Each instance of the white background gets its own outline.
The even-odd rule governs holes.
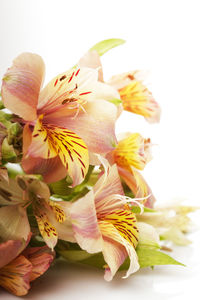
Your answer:
[[[117,125],[117,131],[127,131],[138,132],[147,137],[151,137],[154,147],[154,160],[148,165],[143,173],[160,204],[177,197],[186,199],[186,202],[192,205],[198,205],[200,200],[199,168],[200,164],[199,122],[200,80],[200,54],[199,33],[200,25],[198,1],[165,1],[159,0],[139,1],[129,0],[113,1],[92,1],[84,0],[80,1],[22,0],[0,0],[0,73],[1,77],[17,55],[25,51],[35,52],[42,56],[46,64],[46,80],[48,81],[57,74],[66,70],[75,64],[78,60],[92,45],[101,40],[109,38],[121,38],[128,40],[126,44],[113,50],[102,57],[105,79],[120,72],[137,69],[147,70],[151,73],[148,79],[149,87],[162,108],[162,116],[160,124],[149,125],[142,117],[126,113],[121,117]],[[131,297],[140,300],[148,299],[179,300],[184,300],[189,298],[199,299],[200,261],[199,255],[200,245],[199,233],[197,232],[191,236],[194,243],[186,248],[176,247],[172,255],[186,264],[188,268],[176,267],[158,267],[153,271],[149,269],[142,270],[127,280],[121,280],[119,275],[110,283],[103,282],[103,272],[91,269],[59,264],[52,268],[49,272],[36,282],[26,299],[52,300],[57,298],[74,300],[85,299],[119,299]],[[8,300],[16,298],[0,290],[0,298]],[[199,224],[199,215],[194,219]]]

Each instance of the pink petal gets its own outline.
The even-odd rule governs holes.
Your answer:
[[[127,252],[123,245],[112,240],[108,238],[104,237],[103,240],[104,240],[103,247],[103,255],[105,260],[108,265],[105,270],[105,272],[104,279],[107,281],[111,281],[119,268],[123,263],[127,256]]]
[[[50,266],[54,258],[55,254],[55,253],[50,250],[47,246],[43,246],[45,247],[30,247],[25,250],[22,254],[23,255],[30,261],[32,265],[32,269],[30,279],[31,282],[37,278],[47,271],[47,270]]]
[[[118,166],[114,165],[112,167],[108,169],[108,174],[107,178],[103,178],[104,175],[98,180],[94,187],[95,199],[95,204],[98,216],[99,215],[100,215],[108,213],[113,210],[113,206],[116,210],[116,208],[120,208],[124,206],[124,204],[120,201],[113,197],[112,199],[112,195],[124,195],[124,191],[123,190],[118,172],[117,167]]]
[[[68,117],[61,115],[57,114],[57,116],[53,115],[49,116],[43,119],[48,123],[57,126],[64,127],[74,132],[83,139],[87,146],[90,151],[96,153],[106,153],[112,150],[113,146],[116,142],[115,129],[115,124],[117,116],[117,109],[115,105],[104,100],[94,100],[93,102],[89,102],[84,106],[85,112],[80,111],[78,115],[75,119],[72,117]]]
[[[2,97],[5,107],[9,109],[14,113],[18,115],[24,119],[30,121],[36,119],[36,108],[38,101],[39,94],[43,79],[45,66],[43,61],[41,57],[35,54],[29,53],[23,53],[16,58],[13,62],[13,66],[9,69],[4,76],[3,80],[2,89]]]
[[[22,240],[9,240],[5,242],[0,244],[0,268],[1,268],[5,265],[6,265],[16,257],[20,252],[22,248],[23,243]]]
[[[78,65],[81,67],[86,67],[96,69],[98,70],[98,79],[99,81],[103,81],[103,77],[102,66],[100,59],[100,57],[97,51],[89,51],[79,60]]]
[[[56,158],[48,159],[37,158],[30,156],[27,158],[22,160],[22,167],[25,172],[29,174],[39,174],[43,176],[43,180],[48,183],[54,182],[58,181],[62,179],[67,175],[67,171],[66,169],[61,162],[59,157],[57,156]]]
[[[116,89],[109,85],[105,83],[101,82],[97,82],[94,89],[95,98],[98,99],[103,99],[108,101],[116,99],[120,99],[120,95],[118,91]]]
[[[98,74],[96,70],[88,68],[80,68],[76,67],[53,78],[41,92],[39,97],[38,114],[50,114],[61,108],[63,111],[64,110],[72,115],[74,109],[78,107],[77,103],[81,104],[86,102],[93,98],[93,89],[97,81]]]
[[[13,205],[11,206],[5,206],[0,208],[0,235],[3,240],[20,240],[24,239],[26,241],[28,240],[30,232],[30,227],[26,212],[26,209],[22,207],[19,205]]]
[[[27,294],[29,289],[30,289],[30,278],[32,267],[32,265],[24,256],[20,255],[15,259],[7,265],[0,269],[0,286],[4,287],[6,289],[10,292],[17,296],[22,296]]]
[[[75,237],[77,242],[83,250],[85,250],[89,253],[94,253],[98,252],[102,250],[102,238],[100,230],[99,230],[94,202],[94,195],[92,190],[86,196],[73,203],[71,209],[70,214]]]

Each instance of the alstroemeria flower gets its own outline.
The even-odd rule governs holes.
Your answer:
[[[64,177],[68,173],[73,180],[73,185],[79,184],[84,178],[88,169],[89,161],[88,150],[95,153],[106,153],[112,149],[115,138],[114,127],[117,115],[117,111],[115,105],[103,99],[105,85],[101,86],[102,92],[97,94],[95,91],[98,77],[98,71],[90,68],[82,68],[76,67],[55,77],[45,88],[41,90],[44,74],[44,63],[41,57],[35,54],[25,53],[20,55],[14,60],[13,65],[7,72],[3,78],[2,91],[2,97],[5,107],[22,118],[22,122],[26,124],[24,128],[23,141],[23,155],[22,166],[26,173],[35,173],[42,174],[45,181],[49,182],[56,181]],[[110,87],[109,91],[113,90],[113,95],[116,95],[116,90]]]
[[[17,176],[15,180],[10,178],[9,184],[3,183],[0,182],[0,205],[3,207],[0,207],[0,237],[4,240],[20,240],[24,239],[26,241],[30,232],[30,227],[27,215],[26,209],[31,203],[33,212],[38,224],[39,230],[44,240],[49,247],[53,249],[57,242],[58,238],[74,241],[72,229],[67,217],[67,209],[70,204],[63,201],[54,201],[50,199],[50,193],[47,185],[43,182],[27,176]]]
[[[161,111],[159,106],[152,95],[152,94],[143,83],[142,77],[140,71],[132,71],[134,72],[129,72],[114,76],[110,79],[108,83],[119,91],[120,96],[123,104],[123,108],[128,111],[144,116],[147,121],[151,123],[159,122],[160,118],[160,113]]]
[[[46,246],[43,247],[28,248],[18,256],[9,262],[5,261],[4,265],[0,266],[0,286],[6,289],[10,292],[17,296],[23,296],[27,294],[30,287],[30,282],[34,280],[43,274],[49,267],[54,257],[54,253],[49,251],[49,250]],[[0,254],[4,255],[5,252],[14,252],[16,244],[11,244],[9,240],[8,242],[0,245]],[[5,249],[2,254],[2,248]]]
[[[139,266],[137,256],[135,249],[138,242],[138,231],[136,218],[134,214],[127,203],[128,201],[124,195],[116,165],[113,165],[99,179],[92,190],[85,196],[72,204],[70,210],[70,214],[75,238],[80,247],[90,253],[102,252],[106,263],[105,272],[105,280],[110,281],[113,277],[122,263],[123,263],[128,255],[130,259],[130,265],[125,277],[127,277],[131,274],[139,269]]]
[[[151,154],[150,149],[151,143],[150,139],[145,139],[138,133],[128,133],[124,135],[122,139],[120,139],[116,147],[112,152],[113,159],[114,161],[117,165],[130,171],[132,166],[133,167],[137,169],[142,170],[143,170],[146,165],[151,159]]]
[[[144,139],[140,134],[136,133],[130,134],[132,133],[128,133],[123,135],[122,139],[120,139],[114,150],[107,154],[106,157],[111,164],[117,164],[119,174],[131,190],[136,198],[147,198],[144,200],[145,206],[152,207],[155,199],[150,188],[147,184],[142,176],[136,169],[143,170],[146,165],[151,159],[151,143],[150,139]]]
[[[131,71],[133,72],[128,72],[113,76],[107,83],[111,87],[113,87],[119,92],[119,96],[122,101],[123,109],[144,116],[147,121],[151,123],[159,122],[160,118],[160,114],[161,110],[158,104],[153,97],[152,94],[143,83],[144,77],[143,73],[140,71]],[[97,68],[98,66],[99,71],[98,75],[99,81],[99,89],[101,84],[103,81],[103,74],[101,62],[100,57],[96,51],[88,51],[79,61],[82,66],[86,67]],[[111,97],[107,100],[112,100]]]

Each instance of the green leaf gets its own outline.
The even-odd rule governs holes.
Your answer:
[[[53,194],[61,195],[65,196],[70,194],[72,190],[72,188],[69,188],[68,185],[69,185],[67,181],[66,182],[66,178],[63,179],[59,181],[55,182],[54,182],[50,184],[49,185],[50,189]]]
[[[113,48],[125,43],[125,40],[121,39],[106,39],[108,40],[104,40],[96,44],[91,48],[90,47],[90,51],[96,50],[100,56],[101,56],[108,51]]]
[[[137,252],[139,263],[141,268],[150,267],[152,267],[158,265],[176,265],[185,266],[185,265],[177,261],[168,255],[160,251],[141,247],[136,250]],[[89,265],[98,268],[102,269],[106,263],[105,262],[102,253],[92,254],[87,253],[86,251],[80,250],[58,250],[58,253],[64,258],[68,261],[85,265]],[[129,268],[130,261],[128,257],[119,269],[120,271],[125,270]]]
[[[11,120],[13,116],[10,114],[5,113],[4,111],[0,111],[0,122],[8,128],[9,128],[11,124],[10,120]]]
[[[0,99],[0,109],[4,109],[5,108],[3,103]]]
[[[72,184],[73,183],[68,180],[67,181],[67,177],[57,182],[56,182],[49,184],[49,185],[51,192],[55,198],[60,198],[66,201],[70,201],[72,200],[74,201],[79,198],[84,196],[89,190],[88,189],[90,179],[92,175],[92,172],[94,168],[94,166],[89,166],[88,172],[83,182],[79,185],[78,184],[75,188],[71,188],[68,186]]]
[[[136,251],[138,256],[139,262],[141,268],[149,267],[157,265],[178,265],[185,266],[185,265],[177,261],[170,256],[160,251],[154,249],[150,249],[145,247],[137,247]]]
[[[116,105],[117,106],[121,104],[122,102],[122,100],[116,98],[108,101]]]
[[[102,267],[106,264],[105,263],[102,253],[92,254],[85,252],[87,251],[79,250],[58,250],[57,252],[64,258],[69,261],[71,262],[80,263],[85,265],[89,265],[98,268],[104,268]]]

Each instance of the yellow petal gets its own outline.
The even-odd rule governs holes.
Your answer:
[[[57,222],[62,223],[66,220],[66,216],[65,213],[60,205],[55,203],[54,201],[50,200],[49,199],[49,203],[48,203],[52,210],[54,214],[57,221]]]
[[[150,91],[145,87],[141,81],[133,80],[131,83],[119,90],[120,96],[122,100],[124,109],[131,112],[144,116],[149,122],[158,122],[160,118],[160,108],[159,106],[154,99]]]
[[[106,215],[103,219],[103,221],[107,221],[107,222],[112,224],[118,231],[122,237],[126,240],[135,248],[136,248],[138,241],[138,237],[139,235],[137,227],[136,218],[134,214],[129,210],[127,210],[119,209]]]
[[[117,146],[113,152],[114,161],[116,162],[118,166],[122,167],[130,171],[131,170],[131,166],[133,166],[138,169],[143,170],[146,164],[151,158],[149,151],[150,140],[145,140],[140,134],[136,133],[133,134],[131,134],[126,138],[120,141],[119,142]]]
[[[122,278],[126,278],[130,275],[135,272],[139,269],[139,265],[136,251],[135,250],[135,246],[130,240],[125,233],[129,232],[129,228],[125,226],[121,219],[117,222],[119,210],[118,212],[112,214],[109,221],[105,220],[99,221],[99,226],[104,240],[103,255],[105,260],[108,265],[106,269],[105,276],[106,281],[110,281],[116,272],[118,268],[123,262],[126,256],[123,249],[120,245],[124,247],[130,259],[130,265],[125,276]],[[131,223],[131,217],[127,217],[127,221]],[[134,239],[135,245],[137,241]],[[136,230],[135,235],[138,234]],[[110,222],[112,218],[112,223]],[[123,210],[120,212],[124,212]],[[121,224],[121,229],[120,227]]]
[[[49,159],[54,157],[58,155],[60,157],[61,161],[66,168],[69,174],[73,180],[73,184],[77,184],[81,182],[84,178],[88,170],[89,162],[89,158],[88,151],[87,147],[82,139],[73,132],[63,127],[56,127],[50,124],[42,124],[43,116],[42,114],[38,119],[33,131],[32,138],[32,142],[30,146],[28,151],[28,155]]]
[[[46,213],[44,212],[40,212],[42,213],[35,212],[35,216],[37,221],[40,232],[44,240],[50,249],[51,247],[52,251],[57,242],[58,236],[57,232],[55,227],[50,223]]]

